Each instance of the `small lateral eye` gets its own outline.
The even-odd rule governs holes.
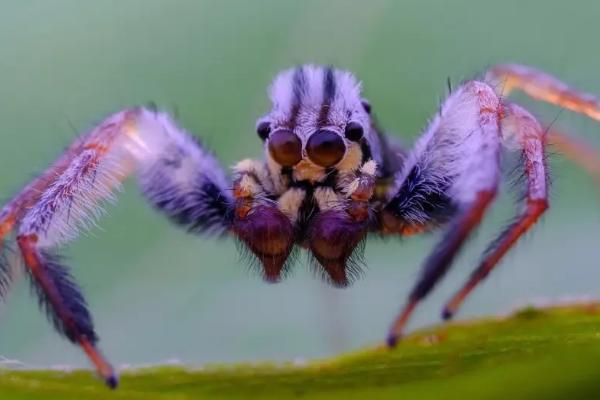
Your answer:
[[[369,101],[365,99],[362,99],[361,102],[364,109],[368,114],[371,114],[371,105]]]
[[[258,135],[263,141],[267,139],[271,131],[271,126],[269,122],[265,121],[258,123],[256,130]]]
[[[362,125],[357,122],[352,121],[347,124],[345,130],[345,134],[346,138],[352,141],[357,142],[362,138],[364,133]]]

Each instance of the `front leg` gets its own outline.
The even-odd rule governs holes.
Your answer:
[[[389,201],[384,210],[382,220],[390,225],[383,227],[403,233],[414,227],[415,232],[448,223],[445,233],[423,265],[419,277],[389,332],[387,343],[393,347],[404,332],[404,328],[416,307],[431,291],[449,270],[454,259],[472,232],[478,226],[496,193],[499,179],[499,160],[501,139],[500,126],[503,106],[493,88],[483,82],[471,81],[461,86],[443,102],[439,111],[417,143],[402,171],[398,173],[396,183],[389,193]]]
[[[224,233],[230,226],[231,200],[228,180],[215,157],[198,141],[181,129],[167,114],[143,108],[132,108],[112,115],[91,131],[77,139],[51,167],[14,197],[0,212],[0,237],[16,230],[16,240],[27,272],[40,304],[58,332],[83,349],[108,386],[114,388],[117,384],[117,375],[97,347],[98,337],[83,294],[67,267],[63,265],[55,248],[75,238],[80,230],[94,225],[103,201],[114,199],[114,191],[130,173],[138,173],[140,186],[149,202],[172,220],[194,232]],[[0,285],[6,284],[5,279],[0,273]]]

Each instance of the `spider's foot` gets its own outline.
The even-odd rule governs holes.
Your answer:
[[[116,389],[119,383],[118,378],[115,374],[111,374],[111,375],[105,378],[105,382],[108,388],[109,387],[111,389]]]
[[[397,344],[400,339],[400,335],[399,335],[395,333],[390,333],[387,338],[386,343],[388,348],[391,349],[395,348]]]
[[[441,316],[443,320],[447,321],[453,318],[458,311],[467,295],[470,293],[474,286],[472,283],[466,285],[449,300],[446,304],[442,312]]]
[[[100,377],[104,380],[106,385],[111,389],[115,389],[118,385],[118,378],[111,364],[103,356],[92,342],[85,338],[81,338],[79,343],[84,351],[88,356]]]
[[[446,306],[442,311],[442,312],[441,316],[444,321],[448,321],[452,319],[455,313],[455,310],[454,310],[448,306]]]

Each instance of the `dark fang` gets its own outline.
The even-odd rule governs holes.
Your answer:
[[[330,210],[319,214],[312,221],[309,233],[310,240],[309,244],[310,250],[322,269],[328,281],[339,288],[349,285],[359,272],[356,263],[355,251],[367,234],[368,221],[354,221],[344,212]]]
[[[349,122],[346,126],[345,130],[345,134],[346,138],[352,141],[357,142],[363,137],[364,131],[363,133],[363,128],[359,123],[355,122]]]
[[[290,254],[293,247],[293,228],[287,217],[275,207],[260,205],[254,208],[251,213],[244,218],[235,218],[232,228],[235,233],[248,247],[257,259],[262,263],[264,279],[269,282],[275,282],[279,281],[287,259]]]

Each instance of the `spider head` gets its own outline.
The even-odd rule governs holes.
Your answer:
[[[266,158],[272,166],[293,168],[297,179],[318,180],[327,169],[353,170],[359,167],[363,160],[363,152],[377,139],[372,127],[369,104],[361,97],[361,85],[351,73],[329,67],[309,65],[303,65],[280,73],[274,80],[269,91],[272,107],[269,113],[257,122],[257,133],[265,143]]]

